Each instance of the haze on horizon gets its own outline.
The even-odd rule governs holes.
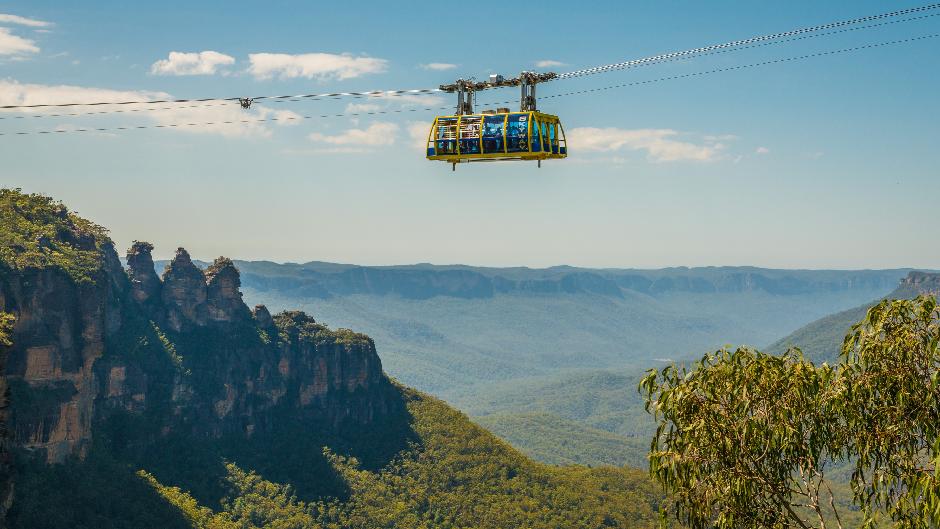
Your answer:
[[[308,120],[299,124],[130,131],[122,133],[0,136],[0,185],[51,195],[109,229],[120,254],[134,239],[153,242],[156,257],[168,258],[179,245],[195,256],[296,262],[319,261],[373,265],[419,263],[546,267],[556,265],[621,268],[742,265],[778,268],[940,268],[940,245],[929,244],[940,197],[938,130],[940,72],[934,67],[940,41],[933,39],[771,66],[599,92],[592,96],[546,97],[573,90],[622,84],[934,33],[935,23],[927,19],[540,86],[540,107],[561,117],[569,134],[571,157],[536,168],[531,162],[450,167],[425,161],[420,143],[434,112],[409,112],[418,107],[451,105],[451,97],[324,101],[255,107],[248,116],[406,110],[400,114]],[[253,10],[249,18],[238,8],[164,1],[159,10],[109,1],[75,7],[48,0],[14,1],[0,6],[0,100],[93,99],[160,94],[201,97],[432,87],[460,76],[516,73],[524,69],[564,71],[887,11],[884,2],[790,2],[782,5],[698,4],[638,4],[627,9],[610,0],[557,17],[561,2],[529,14],[529,26],[552,35],[553,47],[507,46],[503,39],[481,39],[471,55],[452,47],[428,46],[453,35],[432,4],[404,12],[391,5],[370,5],[368,18],[336,5]],[[0,131],[207,121],[246,115],[240,109],[207,109],[146,114],[1,120]],[[481,96],[478,106],[518,96],[511,90]],[[175,13],[184,6],[193,19],[212,23],[181,24]],[[891,9],[920,5],[904,1]]]

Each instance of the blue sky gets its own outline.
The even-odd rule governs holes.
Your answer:
[[[250,125],[128,131],[119,133],[0,136],[0,185],[49,194],[108,228],[121,250],[135,239],[152,241],[161,257],[184,245],[196,256],[291,261],[321,260],[371,264],[430,262],[490,265],[644,267],[746,264],[790,268],[940,267],[940,245],[933,244],[940,192],[939,38],[781,64],[566,97],[551,95],[939,33],[940,15],[915,21],[548,84],[539,87],[541,109],[560,115],[568,133],[571,157],[536,168],[532,163],[476,164],[457,168],[424,160],[420,142],[434,113],[411,109],[452,105],[451,97],[323,101],[255,105],[251,111],[222,107],[102,115],[9,119],[22,113],[3,113],[0,132],[217,121],[228,118],[288,117],[375,110],[408,111],[389,115],[311,119]],[[461,76],[512,75],[550,60],[560,72],[921,5],[909,2],[541,2],[538,8],[495,10],[468,3],[465,22],[453,3],[317,2],[30,2],[0,2],[0,104],[135,97],[216,97],[433,87]],[[516,99],[516,89],[480,94],[479,103]]]

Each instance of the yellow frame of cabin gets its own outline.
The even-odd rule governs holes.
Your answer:
[[[437,116],[434,121],[427,138],[426,147],[427,159],[443,161],[451,164],[479,161],[524,160],[562,159],[567,157],[567,146],[563,126],[557,116],[536,111],[510,112]],[[503,152],[489,153],[483,153],[483,141],[482,124],[486,118],[500,115],[504,116],[503,127]],[[510,115],[514,116],[527,115],[527,125],[528,151],[508,152],[507,125]],[[537,123],[555,124],[558,148],[556,153],[550,146],[550,150],[532,151],[532,137],[533,125]],[[436,134],[439,120],[456,120],[456,130],[455,139],[457,152],[437,154]],[[461,142],[461,122],[467,118],[472,118],[482,125],[479,135],[479,153],[464,153],[460,152]],[[544,146],[546,141],[539,126],[538,128],[539,144]]]

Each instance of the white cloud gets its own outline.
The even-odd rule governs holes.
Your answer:
[[[421,122],[409,122],[407,126],[407,131],[413,146],[422,150],[422,152],[426,148],[430,129],[430,124]]]
[[[444,104],[444,99],[439,96],[420,94],[377,94],[368,96],[368,100],[382,100],[407,106],[439,107]]]
[[[227,105],[208,107],[182,108],[166,111],[154,111],[147,114],[154,123],[160,125],[185,125],[172,128],[179,131],[196,134],[220,135],[224,137],[235,138],[259,137],[266,138],[274,135],[269,125],[288,126],[297,124],[303,119],[299,114],[286,110],[277,111],[261,106],[253,106],[250,110],[246,110],[237,105]],[[184,126],[190,123],[198,124],[191,126]]]
[[[188,75],[214,75],[221,67],[234,64],[234,57],[210,50],[199,52],[183,52],[171,51],[167,59],[159,60],[153,63],[150,70],[151,74],[158,75],[173,75],[177,76]]]
[[[396,137],[400,126],[389,122],[376,122],[364,129],[353,128],[336,135],[325,135],[321,133],[311,133],[307,138],[316,143],[330,145],[326,152],[359,152],[376,147],[389,146],[395,143]]]
[[[567,140],[572,151],[591,152],[613,152],[623,150],[645,151],[648,159],[653,162],[696,161],[706,162],[720,159],[725,145],[720,143],[712,143],[706,139],[700,144],[679,140],[680,132],[670,129],[631,129],[582,127],[570,130],[567,135]]]
[[[40,52],[40,48],[36,46],[34,41],[13,34],[8,28],[0,27],[0,56],[5,55],[17,55]]]
[[[707,135],[703,136],[703,139],[708,142],[721,142],[737,140],[739,136],[731,134],[721,134],[719,135]]]
[[[457,64],[447,63],[428,63],[426,64],[422,64],[421,67],[426,70],[437,71],[443,71],[455,69],[459,66]]]
[[[10,28],[0,27],[0,56],[13,56],[14,60],[21,59],[23,54],[29,54],[38,53],[40,49],[33,40],[19,36],[14,34]],[[10,14],[4,14],[0,13],[0,24],[10,24],[30,27],[35,28],[43,28],[51,26],[51,23],[43,21]]]
[[[359,114],[379,111],[381,107],[379,105],[370,103],[349,103],[345,108],[344,113],[351,114]]]
[[[302,122],[302,116],[289,110],[274,110],[257,104],[247,111],[236,104],[188,108],[186,104],[166,111],[143,105],[120,106],[123,111],[134,110],[133,113],[113,114],[116,119],[132,119],[133,124],[162,126],[172,130],[195,134],[214,134],[229,137],[270,137],[273,133],[270,125],[288,126]],[[136,91],[124,91],[80,86],[25,84],[9,80],[0,80],[0,106],[9,105],[55,104],[84,102],[142,101],[172,98],[170,94],[162,92]],[[272,120],[259,122],[262,118]]]
[[[0,13],[0,23],[5,24],[13,24],[39,28],[43,28],[52,26],[52,24],[48,22],[40,20],[28,18],[10,14],[4,14]]]
[[[207,135],[219,135],[230,138],[251,137],[270,137],[272,133],[270,128],[256,120],[269,117],[255,109],[246,111],[235,105],[230,106],[212,107],[181,108],[167,111],[152,111],[147,115],[155,124],[167,127],[171,125],[176,125],[171,129],[186,133]]]
[[[160,92],[136,91],[125,91],[67,85],[48,85],[20,83],[14,80],[6,80],[0,79],[0,106],[11,105],[57,104],[83,102],[112,102],[136,100],[164,99],[170,97],[168,93]]]
[[[540,60],[535,62],[535,66],[539,68],[549,68],[565,66],[566,64],[562,62],[554,60]]]
[[[264,118],[265,117],[272,117],[278,119],[275,123],[281,126],[292,126],[297,125],[304,119],[303,116],[295,112],[287,110],[271,111],[262,108],[260,110]]]
[[[756,154],[761,155],[768,154],[770,153],[770,149],[766,147],[761,146],[756,149]]]
[[[269,79],[275,77],[285,79],[301,77],[311,79],[333,79],[344,80],[358,77],[368,74],[381,73],[387,70],[388,60],[368,57],[355,57],[349,54],[311,53],[297,55],[273,53],[256,53],[249,55],[250,64],[248,72],[258,79]]]

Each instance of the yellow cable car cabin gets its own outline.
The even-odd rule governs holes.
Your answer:
[[[537,111],[511,112],[504,107],[494,111],[484,111],[480,114],[440,116],[434,120],[427,142],[427,159],[438,160],[453,164],[480,161],[518,160],[532,160],[559,159],[567,157],[567,147],[563,128],[558,117]]]
[[[439,116],[434,120],[428,136],[426,147],[427,159],[449,162],[455,170],[458,163],[511,160],[536,160],[541,167],[541,161],[547,159],[559,159],[567,157],[567,147],[563,128],[557,116],[540,112],[537,108],[535,91],[537,83],[549,81],[558,77],[555,73],[522,72],[517,78],[508,79],[496,74],[491,75],[488,81],[477,82],[473,80],[459,79],[453,84],[440,86],[440,91],[457,94],[457,109],[455,115]],[[520,111],[511,113],[507,107],[484,111],[478,114],[473,112],[474,95],[477,91],[508,86],[521,86]]]

